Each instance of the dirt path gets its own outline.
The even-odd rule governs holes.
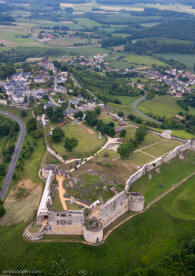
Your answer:
[[[67,210],[67,207],[66,202],[64,196],[64,195],[66,192],[66,191],[63,186],[63,181],[65,180],[64,176],[61,176],[57,174],[56,177],[57,182],[58,180],[59,185],[58,187],[59,195],[61,202],[62,205],[64,210]]]
[[[89,208],[89,206],[79,201],[75,201],[75,204],[81,205],[85,208]],[[66,201],[70,201],[70,198],[65,198]]]
[[[79,125],[90,134],[94,134],[94,131],[92,129],[88,128],[81,122]]]

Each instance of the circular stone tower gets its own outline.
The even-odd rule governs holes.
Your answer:
[[[141,194],[136,192],[132,192],[130,193],[129,202],[129,210],[132,211],[142,211],[144,208],[144,196]]]
[[[88,220],[83,226],[83,236],[86,241],[90,243],[97,243],[101,241],[102,241],[103,237],[103,227],[102,223],[96,220],[96,219],[94,220]]]

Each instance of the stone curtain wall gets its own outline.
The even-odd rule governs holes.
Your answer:
[[[58,154],[52,149],[48,146],[47,147],[47,151],[57,159],[58,159],[60,162],[65,163],[65,160]]]
[[[131,177],[127,180],[125,188],[125,191],[128,192],[130,188],[132,183],[133,183],[141,177],[147,172],[163,164],[164,163],[166,163],[175,158],[185,151],[186,150],[191,148],[192,141],[190,140],[183,145],[177,147],[171,152],[167,155],[163,157],[161,157],[155,160],[148,164],[146,164],[140,169],[137,172],[130,176]]]

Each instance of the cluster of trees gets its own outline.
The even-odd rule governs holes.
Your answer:
[[[121,96],[119,95],[128,96],[135,96],[140,95],[140,90],[137,88],[130,85],[129,80],[125,78],[127,77],[121,75],[121,76],[114,77],[114,75],[110,74],[100,75],[100,74],[96,72],[92,72],[88,70],[84,70],[83,67],[77,67],[77,71],[76,69],[74,69],[74,73],[76,77],[80,83],[99,97],[103,97],[101,98],[106,97],[105,99],[109,100],[110,96]]]
[[[4,177],[6,175],[7,167],[7,162],[8,164],[11,160],[12,156],[14,152],[15,147],[14,143],[16,139],[17,134],[19,130],[19,127],[17,123],[13,122],[3,118],[1,118],[0,127],[0,138],[3,137],[7,136],[8,139],[7,140],[8,142],[6,146],[2,151],[1,153],[2,157],[0,164],[0,177]]]
[[[62,138],[65,136],[64,131],[60,128],[55,128],[52,132],[51,138],[54,143],[58,143],[61,142]]]
[[[16,73],[16,69],[14,65],[15,64],[9,63],[7,64],[0,64],[0,79],[4,79],[8,78],[15,73]]]
[[[66,137],[64,141],[64,146],[66,150],[72,152],[74,148],[78,146],[78,140],[76,138],[72,137],[73,138]],[[64,131],[60,128],[55,128],[52,133],[51,139],[54,143],[58,143],[62,141],[62,140],[65,136],[65,135]]]
[[[46,112],[46,114],[51,121],[55,123],[59,122],[59,121],[63,120],[64,116],[63,109],[60,107],[56,107],[55,109],[52,107],[47,107]]]
[[[67,151],[72,152],[74,148],[78,146],[78,140],[76,138],[72,137],[73,138],[66,137],[65,140],[64,146]]]
[[[160,125],[158,125],[155,123],[147,121],[146,123],[148,126],[161,128],[162,129],[178,129],[185,130],[190,133],[195,134],[195,115],[192,115],[187,113],[179,112],[179,115],[183,117],[183,119],[178,118],[174,116],[172,117],[160,116],[156,116],[152,113],[147,113],[147,115],[163,123]]]
[[[139,31],[136,30],[133,34],[132,32],[131,40],[137,39],[148,38],[166,38],[177,39],[182,40],[195,41],[195,19],[192,15],[187,18],[180,18],[174,19],[176,18],[166,20],[162,22],[158,25],[147,29],[143,29]]]
[[[33,119],[28,120],[26,126],[26,127],[28,134],[32,136],[33,138],[38,139],[42,136],[42,131],[38,128],[36,119],[35,118],[31,118]]]
[[[28,58],[48,56],[61,56],[65,54],[66,52],[66,50],[62,48],[47,48],[41,47],[43,48],[37,47],[20,47],[16,48],[11,48],[13,49],[3,51],[0,56],[0,63],[7,63],[5,64],[12,62],[12,63],[23,62]]]
[[[85,120],[90,126],[94,127],[103,134],[105,134],[112,137],[115,135],[114,123],[112,122],[110,122],[106,124],[101,120],[97,119],[97,115],[100,115],[101,111],[102,110],[98,107],[96,107],[95,110],[91,111],[87,111],[86,113]]]
[[[183,241],[183,245],[177,251],[173,252],[166,256],[165,256],[158,262],[154,265],[150,267],[142,268],[138,268],[135,270],[124,275],[129,276],[151,276],[156,275],[154,276],[167,275],[175,275],[180,276],[187,275],[191,276],[194,275],[195,271],[195,239],[192,239],[188,241]]]
[[[143,123],[143,119],[139,117],[132,114],[130,114],[126,117],[128,117],[128,119],[138,124],[139,124]]]
[[[184,110],[187,111],[189,110],[189,106],[191,106],[195,108],[195,92],[193,92],[190,94],[188,93],[183,95],[182,99],[177,100],[177,104]]]
[[[15,149],[15,145],[11,143],[10,142],[9,146],[4,149],[3,149],[2,153],[3,157],[3,161],[6,163],[9,163],[11,160],[11,158],[13,154]]]
[[[37,145],[37,140],[40,139],[43,134],[41,130],[38,127],[36,119],[32,118],[27,121],[26,126],[27,131],[28,135],[27,140],[25,138],[25,142],[23,145],[20,153],[19,158],[17,162],[15,173],[14,172],[13,178],[16,179],[18,173],[23,171],[24,170],[24,166],[26,162],[25,160],[30,158],[32,155]]]
[[[121,37],[113,36],[111,37],[105,38],[101,40],[101,47],[104,48],[112,47],[124,44],[126,43],[126,39]]]
[[[73,87],[73,93],[72,91],[71,95],[78,96],[80,95],[84,97],[83,98],[87,99],[88,100],[92,100],[93,98],[93,97],[87,90],[83,88]]]
[[[8,14],[0,13],[0,23],[3,24],[1,23],[6,23],[9,22],[7,23],[14,22],[15,22],[15,20],[12,16]]]
[[[0,198],[0,217],[2,217],[4,215],[5,211],[4,204],[3,206],[3,202]]]
[[[59,70],[62,71],[69,71],[69,65],[68,67],[67,63],[63,62],[61,62],[54,60],[56,61],[53,61],[54,66]]]
[[[122,159],[128,158],[131,153],[133,153],[133,152],[138,145],[141,144],[144,139],[146,135],[146,127],[144,126],[140,126],[140,127],[136,129],[135,137],[134,139],[130,139],[128,142],[124,142],[119,146],[117,151]]]
[[[144,40],[139,40],[132,42],[133,41],[128,42],[125,46],[125,51],[137,53],[135,54],[152,54],[169,53],[190,54],[191,54],[195,53],[195,43],[193,42],[181,41],[177,41],[166,39],[142,39]]]

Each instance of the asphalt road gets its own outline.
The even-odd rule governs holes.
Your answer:
[[[6,176],[0,193],[0,197],[2,200],[4,199],[9,187],[14,171],[17,160],[17,159],[19,155],[24,137],[25,133],[25,127],[22,121],[17,117],[12,114],[0,110],[0,114],[2,114],[18,122],[18,123],[20,127],[20,133],[19,138],[17,142],[13,156],[8,170]]]
[[[133,103],[133,109],[142,117],[146,119],[154,122],[161,125],[163,123],[155,119],[148,116],[149,115],[144,114],[140,111],[137,109],[137,104],[146,99],[147,94],[144,94],[146,95],[142,97],[137,100]]]

